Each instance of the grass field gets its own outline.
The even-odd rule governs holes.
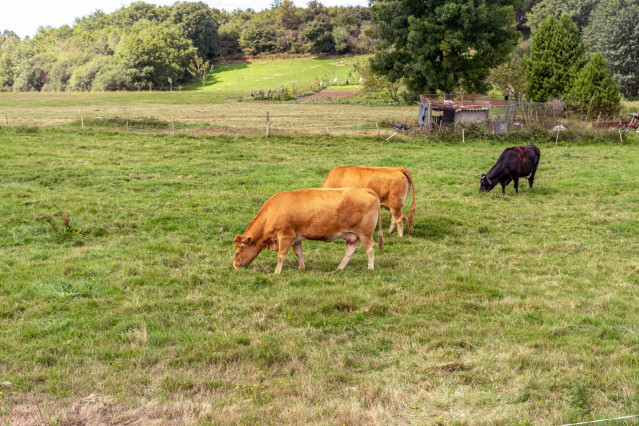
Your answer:
[[[249,135],[264,135],[266,128],[266,112],[270,114],[272,134],[326,134],[352,136],[388,136],[394,132],[387,128],[377,129],[375,123],[398,121],[417,124],[417,109],[413,107],[354,105],[300,104],[266,102],[241,102],[225,99],[234,92],[182,92],[90,93],[57,93],[52,94],[34,93],[0,93],[0,125],[5,125],[5,116],[11,126],[24,125],[46,127],[75,126],[79,129],[81,117],[89,122],[97,117],[138,119],[153,118],[170,122],[175,118],[179,130],[181,125],[192,126],[208,126],[207,133],[217,133]]]
[[[261,137],[147,134],[110,131],[0,128],[2,196],[0,200],[0,424],[40,423],[59,424],[102,423],[329,424],[553,424],[639,413],[639,292],[639,184],[637,140],[624,145],[543,145],[535,189],[478,194],[478,174],[488,170],[506,145],[476,142],[468,145],[313,135],[273,137],[268,144]],[[385,236],[386,255],[376,255],[376,270],[366,271],[366,256],[360,247],[344,272],[334,271],[343,254],[343,243],[304,242],[307,271],[295,271],[296,259],[289,255],[282,276],[274,276],[276,253],[263,252],[250,267],[236,272],[231,266],[234,236],[243,232],[264,201],[278,191],[319,186],[330,169],[343,164],[409,167],[417,186],[416,231],[409,237]],[[388,212],[383,212],[384,228],[390,224]],[[59,212],[68,213],[68,226]]]
[[[240,91],[245,92],[255,90],[263,90],[274,89],[282,85],[289,87],[295,85],[299,86],[311,82],[316,79],[323,79],[324,83],[333,82],[336,77],[339,84],[343,84],[349,77],[353,63],[365,57],[340,57],[324,59],[302,58],[271,60],[253,60],[215,65],[213,72],[207,81],[207,86],[203,90],[201,84],[189,84],[186,88],[196,90],[202,90],[210,92],[223,91]]]

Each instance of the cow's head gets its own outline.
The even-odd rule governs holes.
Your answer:
[[[235,269],[247,266],[256,258],[261,251],[263,247],[259,247],[254,240],[249,236],[237,235],[234,240],[235,246],[233,265]]]
[[[493,182],[486,174],[481,174],[480,177],[480,192],[488,192],[493,189],[496,185],[497,182]]]

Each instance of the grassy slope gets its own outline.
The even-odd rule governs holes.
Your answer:
[[[588,419],[580,405],[591,409],[594,418],[639,412],[638,314],[639,246],[637,235],[639,204],[638,150],[624,146],[543,147],[536,189],[478,194],[477,174],[487,171],[505,146],[477,143],[469,146],[322,137],[276,138],[267,144],[261,138],[197,138],[91,132],[51,131],[23,135],[0,130],[3,194],[0,200],[0,380],[15,384],[0,395],[0,422],[18,422],[23,418],[105,420],[161,419],[177,422],[294,423],[508,422],[555,423]],[[233,271],[231,265],[233,236],[243,231],[266,198],[278,191],[319,185],[331,167],[341,164],[406,165],[417,183],[416,230],[410,238],[385,237],[387,255],[376,257],[376,271],[366,271],[366,256],[360,247],[345,272],[334,272],[344,252],[342,243],[304,242],[307,271],[295,271],[295,257],[290,253],[282,276],[272,276],[277,255],[265,251],[248,269]],[[57,235],[39,218],[58,209],[67,210],[81,234]]]
[[[207,82],[206,91],[243,91],[275,89],[281,85],[288,86],[295,85],[299,86],[311,82],[315,79],[328,79],[332,83],[334,78],[338,78],[338,82],[342,83],[347,79],[353,63],[361,59],[361,57],[339,57],[328,59],[292,59],[270,60],[254,60],[243,62],[215,65],[213,74]],[[201,84],[190,84],[188,88],[201,90]]]

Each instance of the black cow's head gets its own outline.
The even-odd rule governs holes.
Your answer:
[[[490,191],[496,186],[497,182],[493,181],[485,174],[481,174],[480,183],[480,192],[488,192]]]

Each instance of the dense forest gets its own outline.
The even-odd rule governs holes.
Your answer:
[[[78,19],[72,26],[41,27],[35,36],[22,39],[6,28],[0,34],[0,91],[97,91],[166,89],[193,79],[192,65],[220,59],[288,54],[299,55],[331,55],[376,53],[370,69],[358,69],[359,73],[371,82],[378,82],[393,94],[402,86],[415,93],[430,91],[507,89],[517,98],[527,94],[539,75],[531,61],[531,42],[537,33],[549,32],[548,19],[566,17],[560,27],[584,41],[580,67],[587,62],[589,54],[601,53],[597,63],[607,67],[624,96],[637,96],[639,88],[639,0],[487,0],[471,3],[460,0],[435,0],[428,2],[413,0],[374,0],[369,7],[327,7],[314,0],[299,8],[290,0],[275,0],[269,9],[257,11],[251,9],[227,11],[213,8],[202,2],[177,2],[170,6],[160,6],[138,1],[109,14],[99,11]],[[562,50],[565,35],[556,34],[557,61],[545,64],[555,69],[572,68],[571,79],[580,70],[560,59],[571,56]],[[567,83],[561,90],[549,91],[552,95],[565,94],[571,89]],[[533,43],[533,51],[542,45]],[[540,53],[546,61],[549,55]]]
[[[109,14],[98,11],[76,20],[74,25],[57,28],[41,27],[34,37],[21,40],[9,29],[0,33],[0,91],[100,91],[167,88],[173,83],[180,83],[193,77],[186,70],[197,57],[206,60],[243,55],[250,56],[266,54],[357,54],[373,52],[375,42],[365,33],[371,24],[370,9],[360,7],[326,7],[314,0],[304,8],[295,7],[291,0],[282,0],[274,3],[271,9],[257,12],[253,9],[228,11],[212,9],[203,2],[177,2],[170,6],[158,6],[139,1]]]

